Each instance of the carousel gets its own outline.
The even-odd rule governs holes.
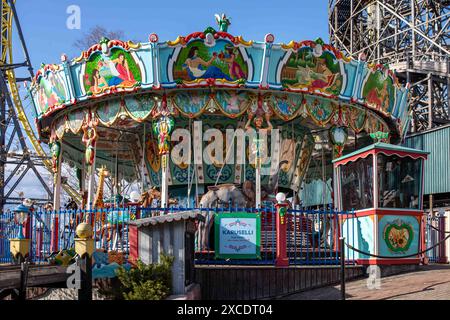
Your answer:
[[[230,204],[241,207],[260,207],[274,200],[277,193],[282,191],[295,202],[301,201],[301,190],[307,179],[317,167],[317,160],[331,170],[320,170],[320,178],[332,178],[332,160],[372,143],[370,135],[379,132],[389,133],[382,141],[396,144],[401,140],[410,117],[407,105],[408,88],[400,85],[393,72],[385,65],[369,65],[362,54],[357,61],[349,59],[341,52],[320,40],[283,43],[275,43],[275,35],[267,34],[263,41],[252,41],[228,33],[230,21],[225,15],[216,15],[217,29],[212,27],[167,41],[160,41],[157,34],[149,34],[149,42],[136,43],[104,38],[72,60],[62,54],[60,64],[43,64],[29,87],[36,113],[36,121],[41,141],[50,147],[55,180],[54,207],[61,207],[61,168],[64,161],[76,172],[84,208],[100,208],[116,202],[126,205],[126,201],[152,207],[152,200],[158,200],[158,206],[210,207]],[[140,197],[127,195],[123,187],[124,182],[138,186]]]

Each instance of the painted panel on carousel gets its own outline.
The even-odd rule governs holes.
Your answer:
[[[418,219],[413,216],[385,215],[379,218],[379,255],[386,256],[399,257],[416,253],[419,251],[419,235],[420,225]]]
[[[394,108],[391,113],[394,118],[398,118],[401,119],[403,118],[405,113],[408,114],[409,108],[408,109],[409,106],[407,102],[408,98],[408,91],[410,91],[406,88],[398,88],[397,90],[396,103]]]
[[[178,133],[177,130],[175,130],[171,140],[172,146],[170,157],[170,168],[171,178],[172,185],[193,185],[195,176],[194,175],[195,166],[193,163],[193,153],[191,149],[188,148],[192,146],[192,141],[188,141],[188,143],[184,144],[186,137],[183,132]],[[190,123],[186,123],[176,128],[179,129],[189,130],[190,126]]]
[[[195,182],[195,173],[194,175],[195,166],[191,164],[190,166],[184,162],[180,162],[179,165],[176,164],[172,162],[170,165],[171,174],[172,180],[172,185],[187,185],[191,186],[196,183]]]
[[[173,78],[177,83],[190,84],[198,84],[207,79],[215,79],[225,83],[242,83],[248,78],[248,64],[247,59],[243,56],[241,48],[229,41],[224,39],[219,39],[214,41],[212,45],[207,45],[204,40],[193,40],[180,50],[177,55],[176,61],[173,66]]]
[[[353,243],[355,248],[367,253],[375,254],[374,227],[373,216],[366,216],[362,217],[354,218],[347,219],[344,221],[342,229],[347,243]],[[348,248],[346,248],[345,256],[350,259],[366,259],[370,258],[370,256],[356,252]]]
[[[365,110],[350,106],[347,106],[346,110],[348,122],[351,129],[355,131],[355,133],[360,133],[364,128],[365,122],[366,124],[367,115],[367,111]]]
[[[367,104],[369,106],[373,108],[386,114],[390,114],[395,104],[396,93],[393,79],[390,75],[390,71],[386,69],[383,73],[381,70],[377,69],[376,71],[370,73],[364,83],[362,95],[363,98]]]
[[[318,125],[323,126],[328,123],[331,119],[334,113],[337,108],[337,104],[329,100],[316,97],[312,96],[305,96],[306,108],[313,121]]]
[[[368,133],[375,133],[379,131],[384,132],[385,128],[386,127],[387,127],[381,119],[372,114],[368,114],[367,116],[364,130]]]
[[[299,110],[303,107],[304,103],[304,99],[302,94],[274,94],[270,100],[271,105],[273,109],[278,116],[284,120],[290,120],[296,117]]]
[[[248,57],[251,62],[251,65],[256,67],[251,68],[253,72],[249,72],[246,85],[249,87],[255,87],[260,85],[263,70],[258,66],[261,66],[264,58],[264,44],[256,43],[252,43],[254,44],[250,47],[245,48],[245,52],[246,52]]]
[[[174,105],[180,112],[182,114],[189,117],[195,117],[199,115],[204,112],[204,111],[208,106],[211,99],[211,95],[205,92],[191,91],[184,91],[171,96],[170,100],[171,99]]]
[[[254,96],[245,91],[236,91],[218,90],[215,95],[215,100],[222,112],[228,116],[233,117],[233,118],[239,116],[244,113],[247,109],[252,104]]]
[[[54,123],[54,131],[53,131],[58,139],[62,139],[66,131],[66,127],[67,123],[66,120],[66,116],[61,116],[55,120]]]
[[[340,62],[336,57],[334,53],[324,48],[321,41],[316,42],[307,42],[308,46],[301,47],[287,56],[285,63],[281,71],[281,82],[283,87],[294,90],[313,92],[319,93],[327,95],[338,96],[341,92],[343,81],[343,77],[341,73],[341,66]]]
[[[156,138],[151,135],[153,134],[147,134],[146,139],[145,164],[146,163],[148,169],[151,185],[158,186],[160,185],[161,158],[158,153],[158,147]]]
[[[148,43],[139,44],[139,50],[133,51],[133,56],[135,60],[138,64],[141,72],[141,88],[148,88],[154,85],[156,80],[154,73],[154,68],[153,61],[154,63],[153,55],[155,55],[155,47]]]
[[[80,109],[69,113],[67,117],[68,119],[68,126],[70,130],[73,134],[77,134],[81,130],[83,123],[84,120],[86,116],[86,111],[82,109]]]
[[[304,138],[300,155],[297,161],[296,169],[293,173],[294,175],[291,182],[290,188],[298,192],[301,184],[306,174],[311,159],[315,144],[314,137],[310,134],[306,134]]]
[[[226,128],[232,129],[235,128],[235,124],[228,122],[221,121],[223,122],[219,122],[208,124],[203,124],[204,137],[203,146],[203,154],[204,182],[207,184],[216,183],[233,183],[234,179],[234,171],[235,169],[233,164],[227,164],[225,160],[226,152],[226,143],[221,143],[226,140]],[[213,136],[208,137],[205,133],[208,129],[212,129],[214,128],[220,130],[220,134],[222,135],[222,140]],[[230,150],[232,153],[234,150]]]
[[[141,95],[129,96],[125,97],[125,103],[126,109],[131,118],[137,121],[142,121],[149,117],[152,111],[156,105],[155,96],[151,94],[139,94]]]
[[[267,82],[271,88],[276,89],[282,89],[281,80],[280,81],[281,69],[280,69],[283,65],[283,59],[288,56],[289,56],[289,52],[280,49],[280,45],[273,45],[271,50],[267,68],[268,68],[267,77]],[[266,79],[262,79],[262,83],[263,81]],[[262,68],[257,68],[260,69]]]
[[[109,125],[113,124],[116,120],[118,116],[121,109],[121,100],[117,99],[113,100],[111,100],[100,102],[96,110],[96,113],[100,121],[105,125]]]
[[[280,150],[280,166],[278,174],[278,183],[280,186],[289,188],[292,177],[294,172],[296,168],[296,164],[299,156],[302,150],[302,145],[304,134],[296,134],[295,138],[285,130],[282,134],[282,140]]]
[[[85,65],[85,69],[82,75],[84,90],[87,94],[99,95],[115,89],[124,90],[128,90],[140,85],[141,79],[141,72],[140,67],[131,53],[119,47],[114,47],[109,50],[108,54],[106,54],[101,51],[97,51],[91,54]]]
[[[343,68],[346,76],[344,80],[343,86],[344,88],[341,93],[341,97],[346,100],[348,100],[352,98],[355,91],[355,87],[357,86],[357,82],[361,77],[360,73],[363,69],[361,66],[361,62],[353,60],[347,63],[343,63]]]
[[[64,72],[60,66],[56,65],[46,65],[39,70],[36,76],[36,84],[33,88],[35,92],[34,97],[34,102],[37,108],[39,117],[50,109],[54,109],[62,105],[67,101],[69,96],[68,91],[68,87],[66,82]]]

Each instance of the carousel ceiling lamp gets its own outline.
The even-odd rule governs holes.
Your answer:
[[[30,209],[33,204],[32,200],[28,199],[24,199],[22,204],[21,204],[14,210],[15,216],[15,220],[18,225],[19,226],[17,235],[17,239],[23,239],[25,238],[23,232],[23,224],[26,220],[27,219],[30,212]]]
[[[280,203],[284,203],[286,199],[286,194],[282,192],[278,192],[280,193],[277,193],[276,198],[277,202]]]
[[[133,202],[139,202],[140,200],[140,196],[139,192],[135,191],[132,191],[129,196],[129,199]]]

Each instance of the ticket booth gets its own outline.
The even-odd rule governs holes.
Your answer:
[[[354,259],[360,264],[418,264],[420,260],[420,255],[413,255],[424,249],[423,190],[423,182],[424,162],[427,158],[428,152],[385,143],[378,142],[364,148],[334,160],[335,201],[339,210],[352,212],[341,219],[342,235],[346,238],[346,242],[362,252],[369,253],[380,257],[374,257],[346,248],[345,254],[348,259]]]

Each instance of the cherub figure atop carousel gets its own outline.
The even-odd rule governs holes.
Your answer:
[[[220,14],[222,15],[216,14],[215,13],[215,18],[217,23],[219,27],[219,31],[222,32],[228,32],[228,28],[231,24],[230,19],[232,18],[227,17],[226,14]]]
[[[247,130],[251,130],[253,129],[259,131],[265,131],[270,132],[270,131],[273,127],[270,121],[271,115],[272,117],[272,113],[267,107],[265,111],[262,105],[262,101],[259,101],[258,104],[256,111],[252,110],[252,108],[248,108],[248,120],[245,126],[246,131]],[[266,121],[266,125],[265,127],[263,126],[264,122],[264,120]],[[253,121],[253,126],[252,124]]]

